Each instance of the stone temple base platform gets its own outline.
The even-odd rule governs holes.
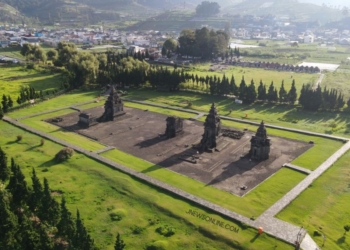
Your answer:
[[[128,108],[124,108],[126,114],[116,118],[113,122],[100,123],[90,128],[83,129],[78,126],[78,112],[62,116],[63,121],[53,124],[97,140],[125,152],[207,184],[240,196],[246,193],[280,169],[283,164],[291,161],[313,146],[308,143],[276,137],[270,137],[272,146],[269,160],[260,162],[252,161],[246,156],[250,148],[250,139],[255,132],[247,131],[241,139],[237,140],[221,136],[217,140],[217,151],[210,153],[205,152],[200,154],[192,146],[201,140],[204,129],[203,123],[196,121],[184,120],[184,132],[174,138],[168,139],[164,136],[167,116],[143,110]],[[86,110],[98,118],[103,112],[103,107]],[[156,167],[151,167],[143,173],[156,171]]]

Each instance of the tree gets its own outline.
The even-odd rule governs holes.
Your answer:
[[[284,87],[284,81],[282,81],[281,87],[279,91],[279,102],[282,103],[286,102],[287,100],[286,101],[287,97],[287,93]]]
[[[73,240],[73,244],[76,249],[83,249],[90,250],[95,249],[94,245],[94,241],[92,240],[85,227],[80,217],[79,209],[78,211],[77,209],[76,228],[76,233],[74,236]]]
[[[11,96],[8,96],[8,107],[11,108],[13,107],[13,99],[12,101]]]
[[[3,110],[0,104],[0,119],[2,119],[4,114]]]
[[[47,58],[45,53],[41,47],[37,46],[36,48],[35,46],[34,55],[35,60],[39,61],[37,62],[41,62],[45,63]]]
[[[267,94],[267,100],[270,102],[274,102],[275,100],[275,90],[273,81],[272,81],[269,87]]]
[[[20,168],[15,162],[13,158],[11,158],[11,170],[12,174],[9,181],[7,188],[11,193],[13,198],[12,201],[15,206],[16,207],[20,207],[25,204],[27,203],[27,198],[28,200],[29,193],[25,179],[25,178]]]
[[[46,52],[47,60],[54,61],[56,61],[58,58],[58,54],[57,50],[53,49],[51,49]]]
[[[266,99],[266,89],[265,84],[264,86],[262,81],[261,79],[259,85],[258,90],[258,94],[257,99],[263,101],[267,100]]]
[[[251,104],[251,103],[255,102],[257,95],[254,82],[255,81],[251,80],[251,84],[248,87],[246,92],[246,96],[245,101],[247,104]]]
[[[18,222],[17,216],[11,211],[10,206],[9,196],[10,196],[5,189],[1,189],[3,190],[0,190],[0,222],[0,245],[2,249],[19,249],[18,245],[16,248],[16,238],[15,238],[17,230]]]
[[[7,181],[9,179],[10,175],[10,170],[7,164],[7,156],[5,152],[3,151],[1,147],[0,148],[0,180],[3,182]]]
[[[346,233],[350,231],[350,225],[345,225],[344,227],[345,233],[344,231],[344,235],[346,235]]]
[[[297,93],[295,85],[295,80],[293,79],[291,88],[289,92],[288,93],[288,98],[287,96],[289,104],[294,104],[297,99]]]
[[[56,225],[58,223],[60,216],[60,211],[58,202],[51,197],[51,190],[50,190],[48,182],[46,178],[44,178],[44,189],[42,193],[41,202],[39,209],[38,214],[41,220],[45,221],[52,225]],[[38,196],[40,191],[38,187]]]
[[[31,195],[29,201],[29,205],[32,211],[37,211],[40,207],[42,204],[43,192],[43,188],[41,183],[39,179],[36,175],[34,168],[33,167],[32,174],[32,178],[31,176],[32,182],[32,190]]]
[[[116,237],[116,240],[114,248],[116,250],[122,250],[124,249],[126,245],[122,239],[121,238],[120,234],[118,233]]]
[[[163,57],[167,55],[167,51],[165,47],[163,45],[161,52],[161,53]]]
[[[20,53],[22,56],[26,57],[31,54],[33,53],[34,49],[35,46],[34,46],[30,44],[26,43],[22,45]]]
[[[246,91],[247,87],[244,79],[244,77],[243,75],[239,88],[239,99],[243,101],[246,97]]]
[[[168,39],[164,42],[163,47],[168,51],[174,52],[176,49],[178,45],[178,42],[175,40],[171,38],[169,39]]]
[[[64,197],[62,197],[61,206],[61,218],[58,224],[57,223],[58,235],[68,239],[68,241],[70,241],[70,237],[72,237],[76,234],[76,230],[75,225],[72,219],[71,214],[67,208],[66,206],[66,202]]]
[[[2,109],[4,113],[7,113],[8,111],[8,107],[9,109],[8,104],[8,100],[6,96],[5,95],[4,93],[2,97],[2,103],[1,101],[2,105]]]
[[[216,2],[203,1],[203,2],[196,7],[196,13],[197,15],[206,16],[210,16],[218,14],[220,11],[220,5]]]

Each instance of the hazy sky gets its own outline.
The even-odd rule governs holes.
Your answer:
[[[307,2],[316,4],[321,5],[324,3],[327,5],[337,6],[341,5],[339,6],[348,6],[350,5],[350,1],[348,0],[298,0],[301,2]]]

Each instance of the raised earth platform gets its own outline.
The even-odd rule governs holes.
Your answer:
[[[277,137],[270,137],[272,146],[269,159],[261,162],[253,161],[247,157],[250,147],[250,140],[255,131],[246,131],[244,136],[239,140],[221,136],[217,140],[217,151],[210,153],[205,152],[200,154],[191,146],[200,142],[204,130],[203,123],[196,121],[184,120],[184,131],[175,138],[167,139],[164,135],[167,116],[143,110],[128,108],[124,108],[125,115],[117,117],[114,121],[98,124],[87,129],[81,128],[77,125],[79,119],[78,112],[59,117],[64,120],[57,122],[47,121],[56,125],[94,139],[120,150],[171,170],[237,195],[242,196],[279,170],[283,164],[291,161],[313,146],[304,142]],[[103,107],[97,107],[86,111],[96,117],[100,116],[104,111]],[[156,171],[157,167],[151,167],[143,172]]]

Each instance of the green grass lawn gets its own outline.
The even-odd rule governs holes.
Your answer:
[[[336,72],[330,72],[326,74],[324,79],[321,85],[323,87],[327,87],[327,89],[335,88],[337,91],[341,91],[344,96],[345,101],[348,101],[350,97],[350,88],[349,84],[350,74],[349,72],[346,72],[342,73],[338,71],[334,71]]]
[[[37,116],[30,118],[21,120],[21,122],[32,127],[33,128],[41,131],[56,137],[59,139],[64,140],[74,145],[79,146],[87,150],[96,151],[105,148],[106,146],[85,137],[72,132],[67,131],[61,128],[51,124],[44,121],[49,118],[56,117],[68,114],[76,111],[70,109],[66,109],[53,113]]]
[[[10,95],[13,101],[15,106],[18,105],[16,101],[19,95],[21,88],[26,86],[30,87],[34,87],[36,91],[43,90],[44,94],[48,91],[51,91],[60,87],[62,81],[59,74],[54,74],[47,72],[36,70],[35,69],[29,70],[24,68],[24,66],[1,66],[0,77],[0,91],[1,97],[4,93],[6,96]]]
[[[129,107],[134,108],[145,110],[146,109],[150,111],[151,112],[159,113],[171,116],[175,116],[187,119],[187,118],[191,118],[196,116],[196,114],[192,113],[184,112],[175,110],[160,108],[148,105],[141,104],[130,102],[124,102],[125,106]]]
[[[188,102],[192,102],[192,109],[204,112],[209,112],[211,103],[215,102],[218,108],[219,114],[235,118],[258,122],[265,121],[265,123],[298,129],[322,133],[344,136],[349,138],[350,128],[350,115],[346,112],[311,112],[299,110],[294,106],[256,103],[251,105],[241,105],[233,103],[235,99],[190,92],[159,92],[151,90],[142,89],[140,90],[129,90],[127,98],[146,101],[180,107],[186,108]],[[231,114],[228,112],[232,110]],[[247,119],[245,117],[247,113]]]
[[[317,80],[319,75],[317,74],[294,73],[292,72],[278,71],[261,69],[257,68],[241,67],[232,66],[227,69],[210,72],[210,64],[206,64],[202,65],[197,65],[193,68],[187,71],[187,73],[196,75],[196,74],[200,77],[213,76],[215,75],[221,79],[224,75],[230,79],[233,74],[237,87],[239,85],[243,76],[248,86],[253,78],[256,88],[257,88],[261,79],[266,86],[269,86],[273,80],[275,86],[279,90],[281,86],[282,81],[284,80],[284,85],[286,90],[289,91],[293,78],[295,81],[297,90],[300,91],[303,84],[308,84],[306,83],[314,84]],[[192,88],[200,88],[200,86],[196,87],[196,83],[189,82],[183,85]]]
[[[24,173],[30,186],[30,176],[33,166],[36,170],[37,174],[40,179],[47,177],[52,191],[61,191],[66,198],[68,207],[74,215],[77,208],[90,234],[101,249],[113,249],[116,233],[120,232],[127,245],[127,249],[144,249],[152,243],[168,246],[164,249],[201,249],[205,250],[224,249],[294,249],[282,242],[277,241],[277,248],[274,247],[275,243],[274,238],[263,235],[256,237],[256,230],[239,225],[194,204],[183,200],[164,191],[155,188],[110,168],[83,155],[77,153],[69,160],[59,165],[53,159],[54,155],[63,147],[47,140],[44,145],[40,146],[41,138],[4,122],[0,121],[0,145],[10,157],[14,157]],[[186,213],[190,209],[202,213],[239,228],[239,232],[235,233],[220,227],[211,224]],[[170,237],[161,236],[155,231],[158,227],[167,225],[175,228],[176,234]],[[120,215],[121,220],[113,221],[110,216],[113,212]],[[17,143],[14,138],[19,134],[23,135],[23,139]],[[140,234],[135,234],[136,226],[142,229]],[[59,194],[56,199],[61,199]]]
[[[311,184],[309,188],[305,191],[277,216],[279,218],[297,225],[303,225],[313,237],[315,229],[326,236],[326,241],[322,249],[328,250],[341,249],[350,249],[350,239],[344,233],[343,227],[350,224],[350,212],[349,208],[350,200],[350,171],[349,167],[350,161],[350,152],[348,151],[342,158],[335,163],[333,167],[328,170],[319,178]],[[323,243],[322,236],[314,236],[313,239],[317,242],[320,247]]]
[[[76,90],[71,92],[54,98],[48,101],[46,101],[36,104],[34,106],[14,111],[16,112],[9,113],[8,115],[14,118],[17,118],[34,114],[47,111],[70,106],[74,105],[88,101],[92,101],[96,99],[98,95],[99,91],[78,91]],[[102,103],[98,104],[101,105]],[[80,108],[82,107],[77,107]]]

